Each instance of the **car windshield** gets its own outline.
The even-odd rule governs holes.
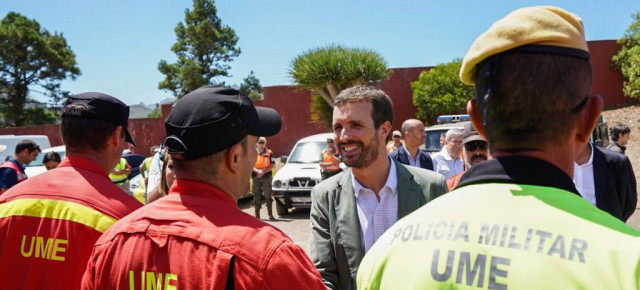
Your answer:
[[[326,142],[308,142],[304,143],[298,143],[294,150],[290,155],[288,162],[293,163],[318,163],[321,151],[327,147]]]
[[[36,159],[27,165],[28,167],[43,166],[44,166],[43,161],[44,155],[49,152],[41,152],[37,155]],[[61,160],[65,158],[65,151],[56,151],[60,156]]]
[[[440,138],[441,134],[447,133],[447,129],[442,129],[440,130],[435,130],[427,131],[426,134],[425,147],[426,151],[431,152],[437,152],[441,150],[442,149],[440,145]]]

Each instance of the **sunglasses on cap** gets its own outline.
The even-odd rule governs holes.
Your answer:
[[[477,141],[472,141],[465,144],[464,143],[464,148],[468,151],[474,151],[479,148],[481,149],[479,150],[487,150],[487,142],[476,140]]]
[[[261,141],[256,142],[259,144],[265,144],[265,142]]]

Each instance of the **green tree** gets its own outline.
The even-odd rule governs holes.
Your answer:
[[[60,82],[65,79],[70,78],[74,80],[80,75],[80,71],[76,64],[75,56],[62,34],[52,33],[41,27],[37,21],[29,19],[15,12],[9,12],[0,23],[0,94],[6,95],[6,103],[2,111],[6,126],[19,126],[24,125],[27,117],[24,113],[25,104],[30,96],[30,92],[38,88],[42,89],[41,93],[58,103],[68,92],[60,90]]]
[[[236,45],[238,38],[232,28],[222,24],[222,20],[217,15],[217,10],[212,0],[193,0],[193,10],[186,9],[185,14],[185,21],[178,23],[175,29],[177,40],[171,49],[177,56],[177,62],[170,64],[166,60],[161,60],[158,66],[159,71],[165,75],[165,79],[159,83],[159,89],[170,91],[175,96],[179,98],[191,91],[203,86],[214,84],[217,77],[227,77],[230,67],[227,63],[239,55],[241,51]]]
[[[261,85],[259,79],[255,75],[252,70],[249,75],[245,78],[240,86],[239,90],[253,100],[259,100],[263,99],[263,88]]]
[[[162,113],[161,109],[160,104],[156,104],[155,108],[147,115],[147,118],[160,118],[162,117]]]
[[[423,71],[416,82],[411,83],[411,87],[413,91],[413,103],[417,110],[417,117],[428,122],[434,120],[437,115],[444,114],[460,114],[466,112],[466,102],[474,96],[474,90],[473,86],[469,86],[462,83],[459,78],[459,73],[461,66],[462,60],[458,58],[448,63],[438,65],[428,71]]]
[[[312,94],[311,116],[313,121],[330,125],[334,100],[343,89],[353,86],[377,82],[387,79],[391,74],[384,59],[377,53],[370,50],[358,48],[349,48],[338,45],[332,45],[309,50],[293,59],[289,72],[298,88],[310,90]],[[318,100],[324,100],[324,105]]]
[[[622,73],[626,80],[623,85],[623,92],[627,97],[634,98],[640,98],[640,12],[637,12],[631,16],[634,20],[632,24],[628,27],[623,37],[617,41],[621,46],[620,50],[612,59],[613,66]]]

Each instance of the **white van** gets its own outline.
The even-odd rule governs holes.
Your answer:
[[[333,138],[333,133],[324,133],[306,137],[298,141],[294,146],[283,167],[277,171],[272,180],[272,195],[275,199],[277,215],[287,214],[289,208],[309,208],[311,204],[310,192],[315,185],[322,181],[320,170],[319,162],[321,151],[327,147],[326,142],[327,138]],[[340,164],[343,169],[345,164]]]
[[[49,139],[46,135],[0,135],[0,145],[6,146],[6,149],[0,153],[0,163],[4,162],[8,156],[12,156],[15,152],[15,148],[18,143],[23,140],[28,139],[33,141],[42,149],[51,147]]]

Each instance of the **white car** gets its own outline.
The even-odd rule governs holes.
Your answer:
[[[310,192],[314,186],[322,181],[320,170],[319,162],[321,151],[327,147],[326,142],[327,138],[333,138],[333,133],[324,133],[306,137],[298,141],[294,146],[284,165],[275,175],[272,180],[272,195],[275,199],[277,215],[287,214],[289,208],[309,208],[311,204]],[[343,169],[345,164],[340,164]]]
[[[51,148],[43,149],[38,155],[35,160],[28,164],[25,171],[28,177],[33,177],[39,174],[46,172],[47,170],[43,162],[44,155],[49,152],[57,152],[60,156],[61,160],[65,159],[66,152],[65,145],[60,146],[52,147]]]

